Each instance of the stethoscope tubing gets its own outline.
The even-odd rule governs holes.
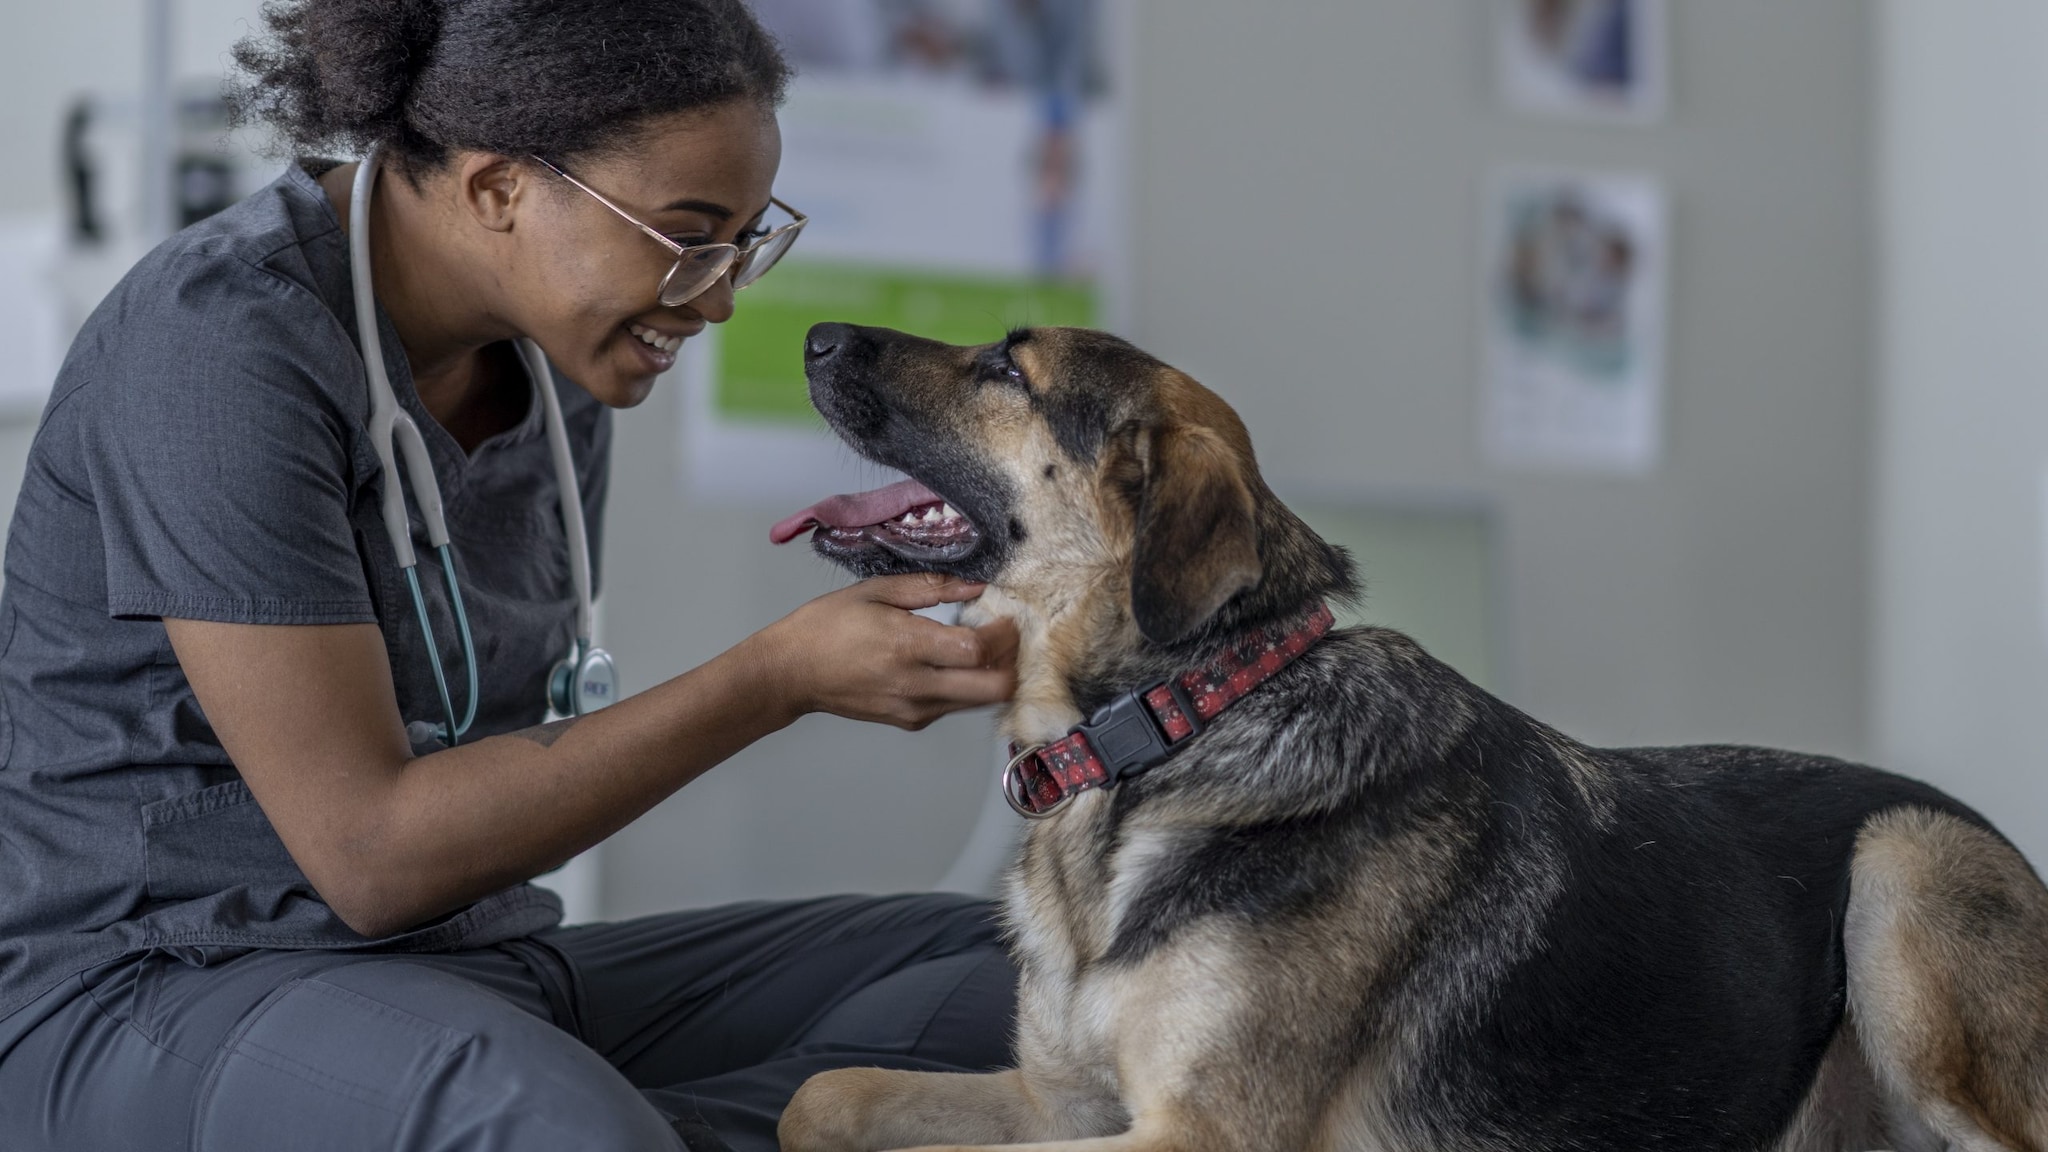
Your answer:
[[[349,213],[349,237],[353,295],[360,345],[372,404],[368,430],[384,476],[380,513],[414,601],[447,723],[441,738],[452,747],[473,724],[480,692],[475,645],[457,579],[440,489],[423,437],[414,418],[400,407],[384,363],[372,278],[369,245],[369,204],[382,157],[374,145],[360,164],[354,178]],[[573,454],[545,355],[531,339],[516,341],[522,364],[542,404],[546,436],[555,474],[577,605],[574,659],[579,670],[593,650],[592,585],[587,533]],[[463,717],[458,722],[417,571],[418,563],[399,474],[401,461],[426,527],[429,544],[438,552],[462,646],[468,688]]]

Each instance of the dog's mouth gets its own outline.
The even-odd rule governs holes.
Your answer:
[[[913,479],[865,492],[833,496],[779,521],[770,532],[774,544],[789,543],[813,528],[813,542],[828,555],[848,556],[879,548],[917,566],[958,562],[971,554],[982,537],[970,518],[922,482]]]

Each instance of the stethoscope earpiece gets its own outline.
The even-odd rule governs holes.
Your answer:
[[[447,720],[445,728],[417,721],[407,727],[417,744],[420,729],[433,729],[447,746],[455,744],[475,720],[479,692],[476,653],[455,572],[438,484],[424,440],[411,416],[400,408],[384,365],[371,278],[368,208],[380,159],[378,148],[372,147],[361,163],[353,183],[349,235],[354,300],[359,341],[373,406],[369,430],[383,472],[382,517],[412,595]],[[542,403],[546,435],[554,469],[577,606],[574,655],[556,666],[549,678],[549,704],[559,716],[582,716],[614,702],[618,690],[613,658],[593,645],[592,580],[580,489],[564,421],[545,356],[533,340],[522,338],[515,343],[529,378]],[[399,475],[401,459],[427,527],[430,544],[439,552],[468,672],[466,714],[458,722],[417,574],[417,561]]]

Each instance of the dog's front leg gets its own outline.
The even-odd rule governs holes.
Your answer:
[[[1062,1141],[984,1145],[930,1145],[898,1150],[894,1152],[1246,1152],[1259,1146],[1243,1145],[1188,1132],[1141,1125],[1114,1135]]]
[[[806,1081],[784,1111],[777,1133],[784,1152],[873,1152],[946,1142],[977,1146],[1068,1139],[1118,1132],[1128,1121],[1119,1103],[1077,1085],[1030,1083],[1016,1070],[984,1074],[914,1072],[867,1068],[826,1071]]]

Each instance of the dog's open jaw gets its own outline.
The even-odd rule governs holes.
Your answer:
[[[774,544],[789,543],[810,530],[815,548],[842,563],[866,549],[883,549],[915,565],[959,560],[970,554],[981,536],[971,520],[923,482],[909,479],[880,489],[830,497],[785,518],[770,531]],[[1084,604],[1043,604],[1025,587],[1010,587],[1000,579],[963,607],[961,622],[973,627],[1007,617],[1019,629],[1018,688],[1015,697],[1001,709],[997,725],[1005,738],[1027,743],[1050,742],[1083,718],[1070,693],[1064,674],[1068,662],[1052,656],[1066,633],[1090,634],[1074,622],[1085,609]]]
[[[850,556],[864,549],[884,549],[913,564],[956,562],[970,555],[982,537],[974,522],[940,494],[918,480],[911,479],[866,492],[836,495],[806,508],[775,524],[770,537],[775,544],[788,543],[808,529],[815,529],[814,540],[820,547]]]

